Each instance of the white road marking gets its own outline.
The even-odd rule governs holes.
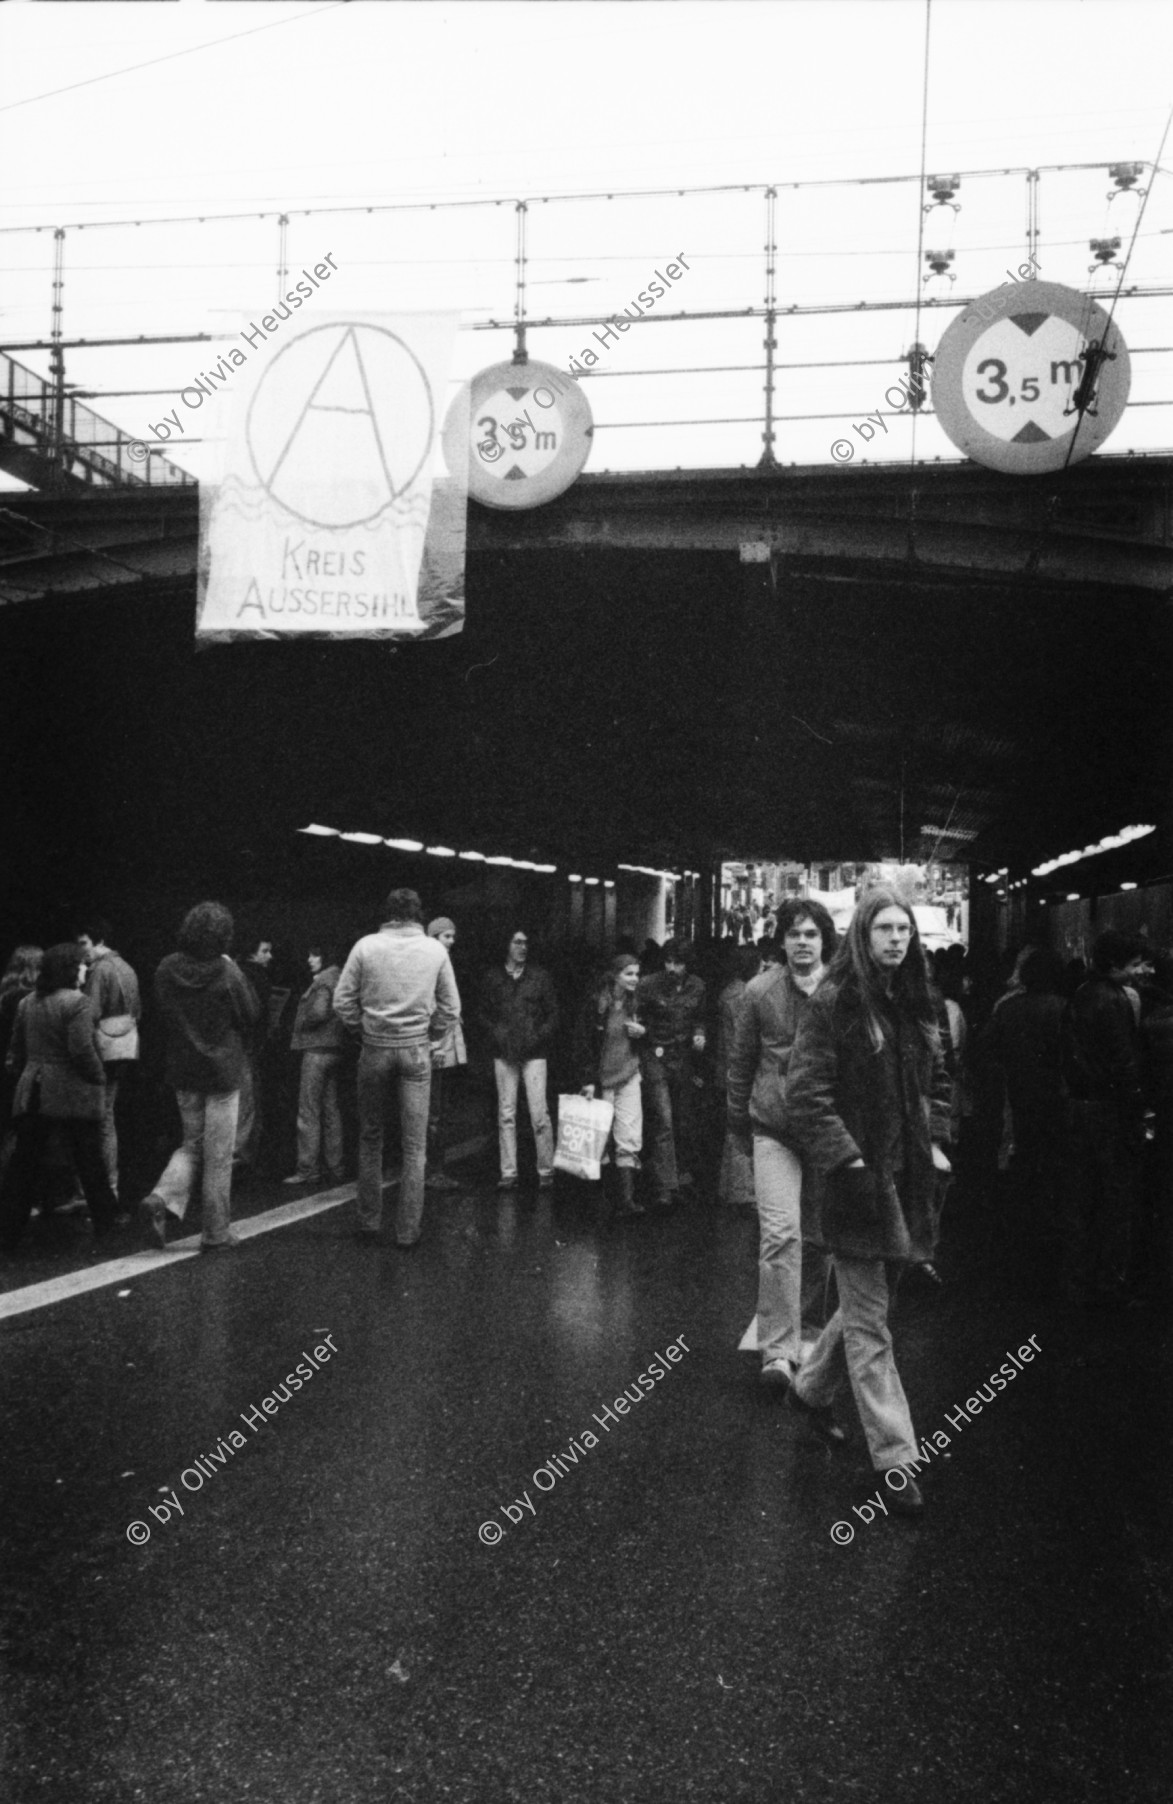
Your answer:
[[[158,1269],[176,1266],[199,1254],[199,1235],[193,1235],[171,1243],[165,1251],[151,1249],[0,1295],[0,1321],[117,1283],[143,1276]],[[339,1206],[354,1197],[355,1185],[348,1184],[280,1205],[257,1216],[232,1223],[238,1236],[244,1241]]]

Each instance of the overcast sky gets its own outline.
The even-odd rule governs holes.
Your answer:
[[[292,218],[288,244],[293,271],[331,251],[339,269],[323,309],[456,309],[468,325],[513,312],[515,197],[615,194],[616,198],[530,208],[528,312],[560,321],[623,308],[678,251],[690,261],[671,306],[693,312],[761,306],[766,183],[843,182],[778,194],[778,297],[801,305],[912,298],[917,282],[918,181],[860,187],[860,178],[920,173],[924,0],[595,5],[535,4],[96,4],[92,4],[25,4],[0,11],[1,224],[8,228],[244,211],[248,220],[67,233],[63,316],[66,337],[229,330],[277,294],[277,226],[258,212],[412,201],[506,200],[506,206]],[[933,0],[926,165],[930,173],[1092,163],[1087,170],[1040,179],[1041,274],[1074,287],[1086,283],[1090,238],[1133,233],[1137,200],[1107,202],[1109,162],[1155,158],[1173,96],[1173,8],[1162,4]],[[687,376],[635,372],[761,363],[761,320],[668,325],[653,316],[610,351],[586,389],[600,427],[589,469],[750,464],[761,454],[761,374],[751,367]],[[962,181],[961,210],[930,215],[925,243],[955,249],[956,295],[984,293],[1025,257],[1026,180],[1014,173]],[[782,461],[828,461],[830,442],[874,409],[899,370],[896,363],[781,373],[777,410],[833,416],[779,424]],[[69,352],[68,379],[91,388],[160,388],[165,394],[95,400],[97,410],[142,437],[215,352],[197,344],[144,350]],[[1132,398],[1172,404],[1130,408],[1106,449],[1173,448],[1172,358],[1169,299],[1122,299],[1116,316],[1134,354]],[[899,359],[913,338],[911,312],[784,319],[779,328],[779,360]],[[46,336],[50,325],[52,232],[0,233],[4,343]],[[1158,177],[1128,271],[1128,286],[1173,285],[1173,178]],[[531,334],[530,352],[565,367],[592,329],[567,323]],[[509,333],[461,332],[462,375],[509,354]],[[754,193],[623,198],[630,190],[689,188],[747,183]],[[893,420],[884,442],[859,454],[908,457],[908,422]],[[920,422],[916,454],[957,456],[934,421]],[[952,314],[937,308],[921,324],[931,350]],[[716,419],[734,423],[629,429],[622,422]],[[201,450],[190,444],[177,460],[198,472]],[[924,294],[946,299],[950,284],[934,280]],[[42,371],[44,354],[16,353]]]

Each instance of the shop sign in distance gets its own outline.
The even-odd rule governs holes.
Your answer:
[[[941,426],[955,446],[979,464],[1011,474],[1042,474],[1084,459],[1103,444],[1123,416],[1130,387],[1130,358],[1119,328],[1097,302],[1075,290],[1056,283],[1035,281],[1007,284],[973,301],[944,332],[932,368],[932,405]],[[1099,365],[1091,403],[1080,420],[1076,400],[1090,353],[1102,346],[1109,353]]]
[[[591,407],[576,380],[555,366],[529,359],[519,363],[505,362],[488,367],[473,378],[449,408],[442,439],[449,470],[458,471],[467,458],[469,495],[488,506],[504,509],[527,509],[552,501],[571,486],[587,462],[593,435]]]

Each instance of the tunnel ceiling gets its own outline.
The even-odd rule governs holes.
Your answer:
[[[458,638],[392,650],[382,643],[252,643],[193,650],[193,583],[185,576],[124,586],[111,571],[96,592],[0,609],[10,834],[34,831],[43,818],[31,798],[49,796],[49,812],[82,847],[120,845],[149,821],[162,855],[178,855],[202,834],[259,855],[310,821],[558,862],[694,863],[723,853],[767,857],[971,857],[979,863],[1029,865],[1142,818],[1165,818],[1169,767],[1169,608],[1162,596],[1016,584],[789,556],[749,566],[728,550],[625,550],[594,546],[470,551],[467,629]]]

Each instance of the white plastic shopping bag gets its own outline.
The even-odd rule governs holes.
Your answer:
[[[601,1162],[611,1130],[614,1112],[611,1102],[575,1095],[560,1095],[558,1099],[558,1136],[554,1162],[555,1168],[590,1181],[598,1181],[601,1176]]]

